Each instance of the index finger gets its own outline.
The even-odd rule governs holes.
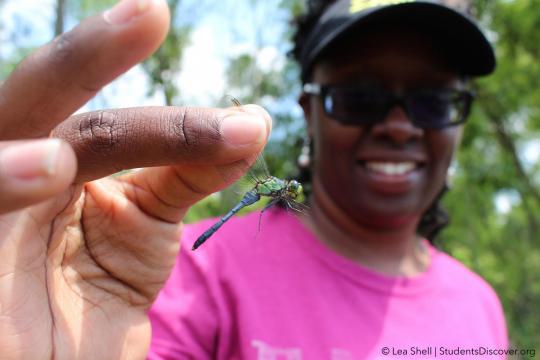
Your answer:
[[[267,139],[271,128],[271,118],[265,110],[255,105],[246,105],[241,108],[233,107],[226,109],[219,109],[188,107],[149,107],[105,110],[72,116],[54,129],[53,136],[61,138],[70,143],[76,154],[78,161],[77,182],[84,182],[100,178],[127,169],[181,164],[185,165],[194,164],[223,165],[250,158],[262,150]]]

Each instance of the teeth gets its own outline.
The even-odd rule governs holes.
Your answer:
[[[408,173],[416,168],[416,163],[412,162],[402,162],[398,163],[382,162],[367,162],[366,167],[370,170],[387,175],[402,175]]]

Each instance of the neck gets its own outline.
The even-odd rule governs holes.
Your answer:
[[[416,233],[416,229],[419,219],[415,219],[396,227],[385,228],[377,227],[357,223],[337,206],[327,195],[323,189],[318,189],[310,199],[311,215],[305,219],[305,223],[317,236],[320,240],[336,252],[373,270],[389,275],[413,276],[425,271],[429,264],[429,255],[425,246]],[[317,185],[314,183],[314,190]]]

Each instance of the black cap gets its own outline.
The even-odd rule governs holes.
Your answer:
[[[494,71],[496,62],[493,48],[474,20],[462,13],[443,4],[442,0],[436,1],[404,0],[338,0],[326,9],[309,35],[302,49],[300,60],[302,71],[302,79],[305,83],[315,61],[333,44],[354,29],[367,28],[374,25],[399,23],[419,29],[430,35],[438,46],[444,48],[452,57],[452,61],[458,68],[462,75],[471,76],[486,75]]]

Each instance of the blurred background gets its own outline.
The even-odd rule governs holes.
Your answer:
[[[540,0],[446,0],[461,5],[478,19],[495,45],[499,67],[494,75],[474,82],[477,98],[458,156],[451,169],[451,191],[445,196],[444,203],[451,217],[451,225],[438,236],[437,245],[484,277],[495,289],[503,302],[512,343],[515,347],[540,349],[540,81]],[[257,103],[267,108],[274,118],[274,129],[265,154],[271,173],[281,177],[297,177],[296,160],[300,151],[304,129],[301,110],[296,102],[299,93],[298,70],[287,54],[291,47],[291,18],[301,12],[305,5],[303,0],[168,0],[173,18],[169,36],[161,48],[150,58],[105,88],[81,110],[149,105],[193,105],[214,107],[229,105],[224,95],[232,95],[244,103]],[[0,79],[4,79],[25,55],[72,27],[84,18],[109,8],[115,0],[0,0]],[[233,192],[228,191],[208,197],[191,210],[187,221],[223,214],[238,198]]]

